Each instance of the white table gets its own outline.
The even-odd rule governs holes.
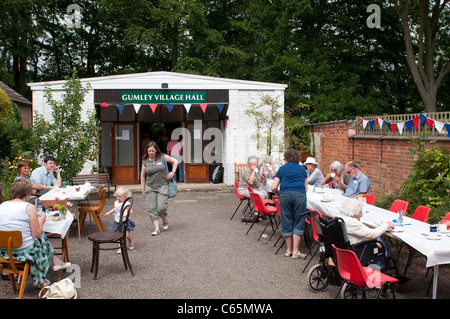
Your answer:
[[[77,221],[79,222],[78,202],[86,199],[90,192],[91,192],[96,188],[87,183],[83,185],[72,186],[68,186],[64,188],[55,188],[44,194],[44,195],[40,196],[40,200],[55,200],[56,198],[61,199],[67,199],[74,203],[74,207],[77,215]],[[80,228],[78,224],[78,234],[79,242],[81,242]]]
[[[433,277],[433,291],[432,298],[436,298],[437,291],[438,269],[440,264],[450,264],[450,234],[440,234],[439,240],[431,240],[429,236],[424,235],[429,233],[430,224],[421,222],[408,217],[404,217],[403,226],[396,226],[397,230],[386,233],[387,235],[402,241],[421,253],[426,256],[427,260],[426,267],[433,267],[434,272]],[[348,198],[342,195],[336,190],[329,189],[319,190],[324,192],[320,194],[316,188],[316,192],[310,191],[307,192],[307,205],[309,209],[318,211],[327,216],[332,218],[339,215],[339,207]],[[364,204],[362,222],[369,226],[376,227],[383,221],[388,220],[393,220],[398,218],[397,214],[381,208],[368,204]],[[325,200],[327,196],[332,201],[323,201],[325,193]]]

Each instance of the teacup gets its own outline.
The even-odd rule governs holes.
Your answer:
[[[336,175],[335,173],[331,173],[330,175],[333,179]]]
[[[439,231],[442,232],[447,232],[447,225],[445,224],[439,224],[438,227]]]

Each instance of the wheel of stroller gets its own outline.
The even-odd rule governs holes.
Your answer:
[[[325,290],[329,284],[329,272],[327,266],[322,264],[317,264],[313,266],[312,266],[308,272],[307,277],[307,284],[309,288],[312,292],[320,292]]]
[[[378,291],[377,296],[376,294],[376,299],[395,299],[395,295],[393,287],[391,283],[389,282],[384,282]]]
[[[359,299],[359,295],[360,293],[362,298],[362,292],[357,287],[346,282],[345,282],[342,287],[340,293],[340,298],[343,299]]]

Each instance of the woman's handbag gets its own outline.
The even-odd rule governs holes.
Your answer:
[[[77,292],[74,283],[68,278],[59,281],[49,286],[46,286],[40,290],[39,295],[40,299],[77,299]]]
[[[177,194],[177,185],[175,177],[175,173],[174,176],[168,182],[168,198],[172,198],[176,196]],[[166,175],[170,174],[169,173],[168,166],[164,156],[164,154],[163,153],[162,157],[165,164],[166,170]]]

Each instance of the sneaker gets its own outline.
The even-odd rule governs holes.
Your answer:
[[[158,229],[158,231],[156,230],[150,234],[153,236],[157,236],[160,232]]]
[[[135,248],[134,243],[132,245],[131,243],[128,247],[129,250],[133,250]]]
[[[164,231],[168,230],[169,227],[168,222],[167,224],[163,224],[163,229]]]
[[[118,250],[117,248],[116,254],[121,254],[122,253],[120,247]]]

